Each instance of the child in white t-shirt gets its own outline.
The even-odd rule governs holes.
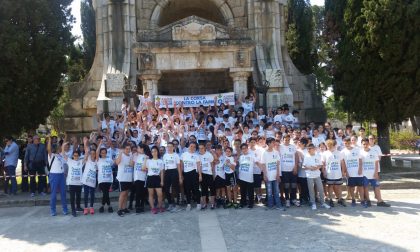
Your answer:
[[[322,182],[320,176],[320,170],[322,167],[321,156],[317,153],[313,144],[309,144],[307,148],[308,152],[304,157],[304,160],[302,166],[306,173],[309,192],[311,205],[312,205],[312,211],[317,209],[315,201],[315,196],[314,185],[316,186],[319,193],[319,197],[320,201],[322,207],[328,209],[331,207],[324,202],[324,192]]]

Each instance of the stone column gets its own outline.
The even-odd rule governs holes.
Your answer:
[[[230,76],[233,80],[233,84],[235,96],[235,99],[238,99],[240,97],[244,97],[248,95],[248,91],[247,87],[248,79],[251,75],[252,71],[252,68],[230,68]]]
[[[145,92],[149,92],[151,98],[154,102],[154,98],[158,93],[158,81],[161,77],[161,72],[157,70],[145,70],[140,76],[141,81],[142,79],[143,91],[143,95]]]

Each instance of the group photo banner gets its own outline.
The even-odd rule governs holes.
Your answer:
[[[190,95],[180,96],[158,95],[155,96],[155,104],[160,108],[165,108],[167,104],[169,108],[173,108],[175,103],[177,107],[183,105],[183,107],[198,107],[202,105],[206,107],[209,106],[214,106],[215,98],[217,105],[223,104],[228,105],[235,105],[235,97],[234,92],[229,92],[227,93],[212,94],[204,95]]]

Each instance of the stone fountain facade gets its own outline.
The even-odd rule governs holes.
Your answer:
[[[274,108],[285,103],[300,111],[300,121],[322,121],[326,118],[321,99],[316,95],[314,80],[309,76],[302,75],[293,64],[287,52],[285,40],[285,16],[287,12],[287,0],[93,0],[96,17],[96,53],[93,65],[88,75],[83,82],[74,84],[69,88],[71,101],[65,110],[65,131],[76,133],[88,132],[96,127],[94,117],[99,113],[120,111],[123,97],[122,87],[127,84],[137,85],[139,93],[148,92],[152,95],[183,95],[217,93],[234,91],[237,98],[250,93],[254,83],[260,83],[264,77],[271,83],[267,96],[267,103]]]

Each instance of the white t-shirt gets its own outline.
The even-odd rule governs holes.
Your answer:
[[[258,146],[256,146],[256,150],[254,151],[253,151],[255,155],[256,160],[259,162],[261,162],[263,153],[264,153],[266,149],[262,147]],[[261,174],[261,168],[257,165],[255,165],[253,171],[254,174]],[[248,150],[251,151],[253,150]]]
[[[246,155],[242,155],[240,156],[238,161],[239,163],[239,178],[240,180],[252,183],[253,181],[253,167],[255,162],[256,162],[254,154],[249,153]]]
[[[148,157],[144,154],[139,154],[135,157],[134,162],[134,175],[133,173],[134,181],[140,180],[138,181],[145,181],[146,177],[146,172],[142,170],[143,167]]]
[[[317,149],[321,143],[324,142],[325,142],[325,140],[322,136],[318,135],[317,137],[312,137],[312,142]]]
[[[262,157],[261,162],[265,164],[266,165],[266,169],[267,175],[266,173],[267,178],[269,181],[273,181],[276,180],[278,165],[280,161],[280,157],[277,151],[273,150],[271,152],[267,150],[263,153]],[[280,174],[280,168],[279,170],[279,176]]]
[[[333,180],[340,179],[342,178],[341,165],[341,153],[336,150],[333,152],[327,150],[322,157],[322,162],[325,162],[326,172],[326,178],[329,179]]]
[[[121,154],[121,161],[118,166],[117,177],[118,181],[121,182],[132,182],[133,180],[133,170],[134,170],[130,163],[132,160],[132,154],[130,151],[130,154],[128,156],[124,153]]]
[[[161,171],[164,169],[164,164],[162,160],[160,159],[149,159],[146,161],[147,171],[147,176],[159,176]]]
[[[86,162],[82,177],[82,184],[94,188],[96,187],[96,180],[97,170],[97,166],[96,162],[91,160],[89,156],[88,159]]]
[[[69,159],[67,160],[68,168],[68,172],[66,180],[66,184],[69,185],[74,185],[81,186],[82,184],[81,180],[82,174],[83,161],[81,160],[77,160]]]
[[[354,147],[350,150],[346,148],[341,151],[341,160],[344,160],[347,168],[347,172],[350,178],[351,177],[360,177],[364,176],[358,174],[359,165],[360,153],[360,149],[355,147]]]
[[[377,153],[378,159],[379,161],[381,158],[382,154],[383,154],[379,145],[375,145],[369,148],[371,149],[375,152]],[[378,172],[380,172],[380,161],[378,164]]]
[[[306,149],[300,150],[302,149],[297,149],[298,154],[299,158],[298,171],[298,177],[302,178],[306,178],[306,173],[304,169],[302,169],[303,160],[305,155],[308,153]]]
[[[165,153],[163,157],[164,166],[165,170],[173,169],[177,169],[179,164],[180,164],[180,159],[178,154],[174,153],[168,154],[170,153]]]
[[[212,175],[212,168],[211,164],[214,160],[213,155],[210,153],[206,151],[204,154],[199,154],[201,165],[203,175],[204,174]]]
[[[304,156],[303,164],[301,164],[305,167],[306,166],[318,166],[322,165],[321,156],[319,153],[315,153],[313,156],[308,153]],[[305,170],[307,179],[308,178],[316,178],[320,177],[320,170],[318,169],[316,170]]]
[[[113,181],[113,177],[112,168],[113,162],[111,159],[105,158],[99,158],[98,162],[97,160],[98,174],[98,183],[112,183]]]
[[[227,157],[226,155],[224,161],[224,166],[225,174],[231,174],[233,173],[235,168],[231,169],[230,165],[236,166],[236,164],[233,156]]]
[[[360,152],[360,157],[362,161],[363,176],[367,178],[368,179],[374,179],[375,165],[376,161],[380,160],[379,159],[375,150],[369,149],[369,151],[366,151],[362,149]]]
[[[194,170],[197,171],[197,162],[200,162],[200,159],[197,153],[184,152],[181,156],[181,160],[183,163],[184,168],[184,172],[189,172]]]
[[[279,115],[278,113],[276,116],[275,114],[273,121],[276,122],[282,123],[283,115],[281,114]]]
[[[219,178],[225,179],[225,172],[224,168],[225,156],[223,155],[218,158],[219,159],[219,163],[216,163],[215,166],[215,175],[221,177]]]
[[[48,155],[48,162],[50,166],[50,173],[64,173],[64,169],[63,167],[64,161],[61,155],[52,153],[54,154],[50,155],[52,156]],[[54,162],[53,160],[54,158]]]
[[[282,144],[283,145],[280,145],[281,168],[282,172],[289,172],[293,171],[295,164],[296,146],[290,144],[287,146]]]
[[[250,112],[253,111],[254,103],[252,102],[242,102],[242,104],[241,104],[244,109],[244,115],[246,115]]]

